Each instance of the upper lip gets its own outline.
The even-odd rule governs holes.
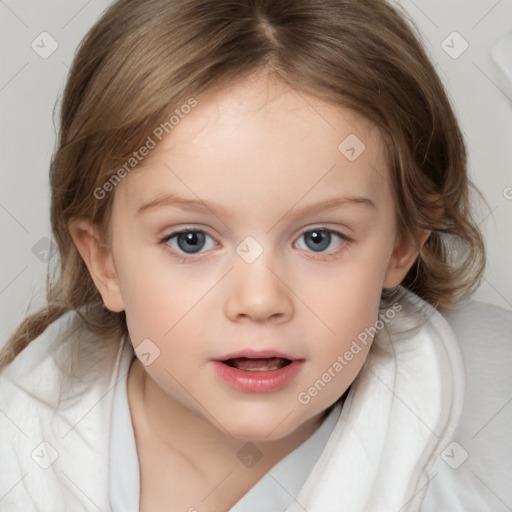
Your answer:
[[[244,349],[240,351],[231,353],[214,359],[214,360],[219,361],[225,361],[230,359],[241,358],[261,359],[270,358],[281,358],[291,360],[291,361],[300,359],[290,355],[277,351],[271,349],[265,350]]]

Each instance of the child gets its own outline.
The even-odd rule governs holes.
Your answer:
[[[470,213],[464,142],[442,85],[411,28],[397,10],[382,0],[246,0],[123,0],[113,4],[86,36],[74,61],[62,102],[60,142],[51,164],[51,223],[60,254],[60,273],[48,290],[48,306],[24,320],[2,349],[0,361],[1,510],[226,511],[396,511],[467,510],[461,480],[448,475],[440,485],[429,484],[441,452],[460,459],[461,450],[450,442],[463,417],[465,370],[454,331],[436,308],[447,308],[472,294],[485,266],[482,238]]]

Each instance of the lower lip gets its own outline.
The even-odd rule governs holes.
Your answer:
[[[235,389],[243,392],[262,393],[277,391],[286,386],[298,373],[302,367],[303,361],[295,360],[281,369],[266,371],[254,371],[240,370],[227,365],[219,361],[213,361],[217,375],[226,383]]]

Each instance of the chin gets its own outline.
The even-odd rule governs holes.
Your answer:
[[[290,411],[281,408],[278,412],[270,411],[263,412],[258,411],[259,407],[253,406],[252,411],[239,411],[236,413],[231,412],[226,421],[222,423],[232,437],[239,440],[249,442],[268,442],[280,440],[292,434],[299,428],[306,419],[300,420]]]

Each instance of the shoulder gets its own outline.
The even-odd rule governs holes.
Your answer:
[[[35,505],[38,510],[83,510],[84,500],[79,488],[91,488],[90,498],[96,503],[108,506],[106,489],[93,483],[98,480],[108,481],[108,445],[113,390],[132,357],[131,345],[123,339],[103,338],[91,332],[76,313],[69,312],[48,327],[44,333],[29,344],[12,363],[0,371],[0,433],[0,457],[3,467],[0,477],[0,495],[6,510],[32,510]],[[78,487],[69,486],[70,475]],[[77,464],[77,460],[87,460],[87,464]],[[42,493],[42,487],[48,492]]]
[[[92,332],[75,312],[69,311],[53,323],[21,352],[12,363],[0,371],[0,386],[14,385],[20,391],[45,401],[47,406],[56,406],[63,397],[58,391],[63,392],[67,389],[85,389],[90,383],[108,379],[108,373],[120,352],[120,340],[114,337],[104,338]]]
[[[471,300],[456,309],[440,311],[455,334],[463,356],[466,376],[466,389],[463,410],[457,430],[433,468],[430,476],[432,480],[421,511],[450,510],[454,512],[469,510],[494,511],[507,510],[512,503],[512,491],[510,485],[512,477],[512,448],[509,426],[512,422],[512,312],[493,305]]]

